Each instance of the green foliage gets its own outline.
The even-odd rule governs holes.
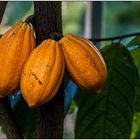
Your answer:
[[[140,112],[140,45],[139,47],[134,49],[131,51],[131,55],[137,68],[138,72],[139,81],[138,82],[136,86],[136,90],[135,105],[135,110],[136,112]]]
[[[73,113],[73,112],[77,106],[76,102],[74,101],[76,100],[72,100],[70,107],[68,111],[68,113]]]
[[[135,112],[140,112],[140,85],[137,85],[136,87],[135,100]]]
[[[140,8],[138,7],[140,7],[140,3],[136,2],[129,2],[131,3],[127,5],[129,6],[127,7],[129,8],[120,10],[119,14],[117,18],[118,21],[120,22],[124,22],[125,24],[129,24],[127,23],[134,25],[138,25],[138,27],[140,23],[139,16],[140,12]],[[131,4],[131,7],[134,7],[131,9],[131,13],[129,10],[130,10],[129,7]],[[129,15],[128,13],[129,12]]]
[[[136,90],[135,105],[135,110],[136,112],[140,112],[140,36],[136,36],[135,38],[130,41],[127,45],[128,49],[129,48],[133,47],[135,48],[133,48],[131,49],[130,53],[132,57],[138,72],[138,80],[136,84]],[[135,47],[133,46],[137,46]]]
[[[108,73],[108,77],[101,94],[97,95],[88,91],[79,89],[76,98],[69,105],[70,107],[68,113],[73,113],[74,109],[78,106],[79,108],[77,116],[76,124],[75,129],[75,137],[78,138],[129,138],[131,133],[131,138],[140,138],[140,80],[138,81],[137,77],[140,79],[140,46],[131,50],[130,49],[130,54],[124,46],[115,44],[105,47],[101,50],[107,65]],[[114,34],[118,35],[137,31],[139,27],[139,21],[138,17],[140,12],[139,5],[137,2],[106,2],[106,14],[104,17],[103,21],[107,22],[105,29],[105,36],[114,36]],[[63,2],[63,24],[64,34],[69,32],[72,33],[81,33],[83,30],[83,23],[85,11],[85,2]],[[35,130],[36,126],[37,114],[38,113],[36,109],[30,109],[25,102],[21,96],[20,98],[14,107],[14,112],[21,130],[25,138],[35,138]],[[11,26],[18,19],[25,19],[29,15],[33,13],[33,7],[32,2],[9,2],[5,14],[4,22]],[[126,45],[129,49],[133,46],[140,45],[140,36],[136,36],[136,37]],[[70,80],[69,74],[65,73],[64,80],[65,87],[67,86]],[[135,92],[135,112],[133,115],[134,101],[134,94]],[[109,14],[111,10],[115,14]],[[138,76],[135,67],[136,66],[138,72]],[[71,97],[69,95],[66,99]],[[102,43],[108,43],[107,41]],[[134,87],[136,89],[134,92]],[[130,10],[132,11],[130,14]]]
[[[136,36],[135,38],[130,41],[127,45],[127,47],[136,46],[134,45],[139,45],[140,43],[140,36]]]
[[[139,18],[140,12],[140,7],[139,9],[140,3],[137,1],[108,1],[104,3],[105,7],[106,7],[103,13],[103,22],[107,23],[106,24],[105,29],[104,27],[105,32],[104,36],[108,37],[113,36],[121,35],[123,34],[127,34],[131,33],[138,32],[140,31],[139,28],[140,22]],[[113,12],[112,13],[112,14],[109,13]],[[130,41],[129,39],[128,41]]]
[[[35,109],[30,109],[27,105],[23,98],[22,99],[22,95],[14,107],[14,109],[15,115],[21,131],[22,131],[24,138],[28,139],[29,138],[35,138],[36,120],[37,116],[36,117],[37,113],[37,110]]]
[[[133,138],[138,139],[140,138],[140,113],[135,113],[133,119],[133,130],[132,128],[131,138],[135,139]]]
[[[139,80],[140,78],[140,46],[138,46],[138,47],[134,49],[131,51],[131,55],[137,68],[139,76]],[[140,38],[139,39],[140,41]]]
[[[76,100],[77,104],[79,107],[76,123],[75,132],[75,137],[78,138],[114,138],[129,138],[131,133],[132,127],[133,114],[134,96],[135,91],[134,90],[135,86],[136,74],[136,70],[130,55],[126,48],[124,46],[116,44],[104,47],[102,50],[103,55],[107,65],[108,74],[107,79],[101,94],[97,95],[88,91],[80,90],[79,91],[77,95]]]
[[[78,33],[83,31],[83,26],[84,25],[80,24],[84,22],[80,22],[84,19],[83,16],[84,18],[85,6],[85,2],[63,2],[63,24],[64,34],[71,32],[69,33]]]

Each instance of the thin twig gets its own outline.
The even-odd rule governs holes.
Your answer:
[[[90,39],[88,40],[92,41],[96,43],[102,41],[108,41],[119,40],[117,39],[121,40],[125,38],[136,36],[140,36],[140,32],[136,33],[133,33],[119,36],[112,37],[104,38],[96,38]]]

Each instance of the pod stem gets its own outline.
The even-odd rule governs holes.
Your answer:
[[[29,16],[25,19],[26,24],[27,23],[32,23],[30,24],[34,25],[34,15],[31,15]]]
[[[58,41],[64,36],[62,34],[55,32],[51,32],[50,34],[50,38],[56,41]]]

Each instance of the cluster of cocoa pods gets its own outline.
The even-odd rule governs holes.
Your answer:
[[[99,94],[106,79],[107,72],[106,67],[104,60],[102,56],[96,47],[88,40],[82,37],[71,34],[67,34],[63,36],[60,40],[56,41],[52,38],[44,40],[40,45],[36,47],[35,35],[34,30],[31,24],[26,23],[22,21],[17,21],[8,31],[4,33],[0,40],[0,99],[13,93],[20,88],[23,97],[27,103],[31,108],[41,105],[51,100],[55,96],[60,85],[62,81],[65,69],[65,66],[69,74],[73,80],[79,87],[90,90]]]

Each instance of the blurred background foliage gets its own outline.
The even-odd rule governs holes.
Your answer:
[[[140,17],[139,19],[140,11],[140,2],[132,1],[126,2],[120,1],[116,2],[112,1],[105,2],[105,0],[102,4],[102,30],[101,37],[110,37],[120,35],[137,32],[140,32]],[[85,18],[86,12],[88,8],[87,3],[90,3],[82,0],[78,2],[63,2],[62,8],[63,12],[62,11],[63,17],[63,30],[64,34],[71,32],[75,34],[84,35],[85,22]],[[77,103],[73,99],[78,89],[77,85],[74,84],[66,74],[65,77],[67,81],[65,92],[65,111],[66,115],[64,128],[65,128],[64,134],[64,138],[74,138],[74,127],[77,110]],[[33,13],[33,3],[29,1],[9,1],[2,22],[0,26],[0,34],[4,33],[7,29],[13,25],[16,20],[20,19],[25,20],[27,16],[32,15]],[[29,125],[29,121],[30,122],[35,122],[35,117],[31,117],[37,110],[26,110],[27,107],[24,102],[20,96],[19,92],[13,96],[9,96],[13,108],[17,112],[16,114],[19,119],[22,114],[20,109],[18,109],[20,102],[16,102],[21,99],[24,104],[23,109],[27,111],[26,114],[26,118],[22,124],[21,122],[21,126],[26,138],[32,138],[32,135],[28,133],[35,130],[31,129],[35,126],[33,124]],[[131,138],[140,138],[140,109],[136,108],[133,119],[133,127],[131,135]],[[140,56],[137,50],[133,52],[133,57],[135,57],[135,63],[137,66],[140,65],[139,60]],[[128,38],[122,41],[126,46],[134,37]],[[139,39],[134,39],[131,46],[136,43],[136,44],[140,42]],[[30,130],[25,129],[25,124],[28,124]],[[137,105],[135,106],[140,106],[140,100],[137,100]],[[138,91],[137,96],[140,98],[139,88]],[[1,135],[1,139],[5,137],[4,135]],[[94,21],[95,24],[98,24],[98,20],[97,22]],[[105,45],[105,42],[100,46]],[[1,126],[0,131],[2,131]]]
[[[113,2],[105,2],[103,21],[105,21],[105,27],[107,27],[103,29],[105,33],[104,36],[111,36],[124,34],[128,33],[137,32],[139,29],[140,20],[139,17],[140,11],[139,6],[140,8],[140,2],[132,1],[127,2],[121,1],[115,2],[111,1]]]
[[[112,2],[114,1],[110,2],[103,2],[102,21],[103,29],[103,36],[111,36],[118,35],[126,33],[136,32],[138,31],[140,22],[139,18],[140,8],[139,10],[140,4],[140,3],[135,1],[123,2],[124,1],[116,2]],[[86,12],[86,3],[88,3],[89,2],[82,1],[80,2],[63,2],[63,27],[64,33],[69,33],[67,32],[76,33],[83,33],[85,12]],[[9,1],[6,9],[4,17],[1,25],[10,26],[17,20],[20,19],[24,20],[27,16],[33,14],[33,3],[30,1]],[[2,32],[1,30],[3,30],[1,27],[0,32]]]

